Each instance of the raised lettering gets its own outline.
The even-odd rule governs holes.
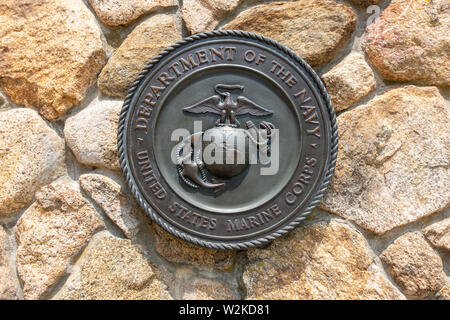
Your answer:
[[[167,87],[170,83],[169,81],[175,80],[175,77],[171,77],[167,72],[162,72],[158,78],[158,79],[163,85]]]

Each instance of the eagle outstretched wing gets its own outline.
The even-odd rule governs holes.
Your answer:
[[[207,98],[200,102],[188,107],[184,108],[183,111],[184,111],[197,114],[206,113],[211,113],[215,114],[220,115],[222,110],[219,106],[220,101],[220,97],[217,95],[215,95],[208,98]]]
[[[241,115],[248,114],[255,116],[267,116],[272,114],[272,112],[262,107],[245,97],[241,96],[240,95],[237,99],[237,103],[238,109],[237,107],[236,114],[237,116]]]

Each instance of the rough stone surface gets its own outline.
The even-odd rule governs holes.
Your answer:
[[[209,279],[200,278],[196,278],[191,282],[189,287],[184,291],[182,299],[187,300],[231,300],[235,299],[233,292],[230,287],[227,283],[222,281]]]
[[[422,232],[424,235],[435,247],[449,251],[450,251],[450,218],[447,219],[429,226],[422,230]]]
[[[381,234],[396,227],[404,225],[443,209],[449,204],[450,196],[450,148],[449,105],[435,87],[423,87],[408,86],[389,90],[375,98],[367,105],[358,107],[339,116],[338,123],[340,138],[338,160],[334,176],[321,204],[324,209],[354,221],[359,225],[377,234]]]
[[[0,92],[0,108],[4,108],[8,106],[8,104],[6,98],[2,92]]]
[[[445,283],[446,279],[441,258],[437,254],[428,244],[420,233],[416,232],[410,232],[396,239],[388,248],[384,250],[380,257],[387,267],[388,272],[394,280],[405,293],[411,296],[418,297],[427,297],[442,288]]]
[[[74,154],[77,160],[81,163],[90,166],[115,170],[120,170],[117,148],[117,130],[119,117],[123,102],[121,101],[103,101],[95,100],[87,107],[75,115],[68,118],[65,123],[64,134],[67,144]]]
[[[93,238],[72,270],[72,273],[66,284],[55,297],[55,299],[110,300],[133,300],[140,299],[144,300],[163,299],[172,299],[165,284],[158,279],[159,272],[151,265],[143,255],[137,245],[133,245],[130,240],[116,238],[106,233],[102,232]]]
[[[35,194],[36,200],[24,213],[18,221],[15,234],[18,245],[16,257],[18,273],[24,283],[23,292],[25,299],[36,299],[42,297],[61,275],[66,271],[68,259],[77,254],[84,245],[88,242],[95,231],[101,228],[103,224],[94,209],[81,194],[77,183],[67,177],[62,177],[51,184],[43,187]]]
[[[437,293],[435,298],[439,300],[450,300],[450,285],[446,285]]]
[[[33,110],[25,108],[17,108],[0,112],[0,215],[9,214],[23,207],[31,201],[35,191],[42,185],[49,183],[65,171],[65,152],[64,142],[55,131],[51,129],[39,115]]]
[[[168,46],[181,39],[181,35],[176,29],[173,15],[163,14],[159,14],[146,20],[135,28],[109,60],[107,64],[103,69],[98,80],[98,85],[101,92],[105,95],[124,98],[129,88],[132,84],[139,73],[151,59]]]
[[[65,0],[48,0],[44,1],[24,0],[2,0],[0,8],[0,85],[11,99],[15,103],[39,109],[40,113],[48,119],[56,119],[69,109],[83,100],[87,89],[95,80],[97,74],[106,61],[106,56],[101,38],[101,31],[93,15],[81,1]]]
[[[212,267],[220,270],[224,270],[232,268],[234,260],[234,251],[209,249],[203,248],[181,240],[173,236],[155,224],[154,222],[152,228],[156,241],[156,251],[169,261],[173,262],[198,266]]]
[[[163,8],[176,7],[178,2],[175,0],[89,0],[89,1],[97,16],[104,24],[111,26],[126,25],[145,14],[156,11]]]
[[[241,0],[224,0],[220,1],[208,0],[184,0],[181,12],[187,28],[191,34],[214,30],[220,21],[222,19],[231,12],[243,1]]]
[[[352,53],[345,58],[345,59],[324,75],[322,77],[332,101],[335,111],[338,112],[346,109],[374,90],[376,86],[376,83],[373,71],[365,61],[364,57],[358,53]]]
[[[335,220],[318,222],[312,225],[301,227],[282,238],[273,242],[270,246],[264,249],[248,249],[249,264],[244,269],[243,280],[247,290],[247,299],[376,299],[403,299],[402,295],[373,265],[373,256],[363,236],[358,232],[346,224]]]
[[[338,49],[342,47],[349,39],[355,28],[356,20],[355,14],[350,7],[327,0],[301,0],[293,2],[277,2],[258,5],[247,10],[238,15],[234,20],[222,27],[222,29],[236,29],[254,32],[267,36],[282,43],[295,51],[312,66],[318,66],[330,61]]]
[[[450,72],[450,36],[448,31],[450,27],[450,5],[448,0],[418,1],[401,0],[393,0],[387,8],[383,10],[381,17],[369,26],[365,36],[363,45],[366,55],[375,68],[380,72],[385,79],[396,81],[413,81],[420,84],[449,86]]]
[[[7,235],[2,226],[0,224],[0,300],[12,300],[18,298],[16,284],[14,278],[13,271],[9,262],[7,253],[9,245],[8,242]]]
[[[132,238],[139,232],[139,221],[137,217],[137,211],[136,204],[125,194],[121,191],[121,185],[110,178],[100,174],[84,174],[79,177],[79,183],[81,188],[103,211],[123,232],[128,238]]]
[[[448,0],[110,0],[0,0],[0,299],[197,299],[201,300],[234,299],[450,299],[450,217],[448,213],[450,201],[450,86],[450,4]],[[329,213],[316,210],[302,226],[270,244],[249,250],[227,251],[206,249],[178,239],[151,221],[134,201],[121,175],[117,151],[117,125],[124,98],[139,72],[162,50],[186,35],[220,28],[248,30],[271,37],[292,48],[320,73],[338,113],[340,140],[336,172],[321,205]]]
[[[376,4],[380,2],[380,0],[349,0],[353,3],[357,5],[366,6],[372,5]]]

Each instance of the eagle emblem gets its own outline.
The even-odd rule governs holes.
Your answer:
[[[183,109],[185,112],[197,114],[208,113],[215,114],[220,116],[216,123],[217,126],[221,126],[228,125],[233,127],[239,127],[239,123],[235,117],[246,115],[259,116],[268,116],[272,114],[272,111],[266,109],[247,98],[241,95],[238,96],[236,101],[233,101],[231,92],[229,91],[236,90],[243,91],[244,86],[240,85],[229,85],[219,84],[214,87],[217,94],[207,98],[202,101]]]

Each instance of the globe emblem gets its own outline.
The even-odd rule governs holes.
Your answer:
[[[202,188],[220,190],[226,185],[227,181],[218,181],[214,178],[229,179],[235,177],[243,173],[250,164],[250,151],[252,146],[257,148],[261,146],[267,151],[267,143],[275,127],[271,122],[262,121],[259,128],[265,131],[264,141],[260,140],[256,127],[252,121],[247,121],[246,128],[242,128],[236,117],[247,115],[260,117],[272,115],[271,111],[260,106],[246,97],[239,95],[235,102],[232,97],[232,91],[244,91],[244,86],[235,84],[231,85],[219,84],[214,87],[217,94],[207,98],[191,106],[184,108],[184,112],[196,114],[215,114],[219,117],[214,126],[204,132],[195,134],[187,138],[177,151],[178,157],[178,172],[182,181],[192,188]],[[185,144],[189,144],[193,147],[188,155],[182,154]],[[215,177],[209,181],[208,173]]]
[[[202,146],[203,148],[203,160],[208,171],[215,176],[222,178],[231,178],[240,174],[246,170],[249,165],[249,152],[250,146],[248,133],[245,129],[226,126],[210,128],[204,133]],[[211,159],[206,159],[208,155],[208,149],[212,150],[211,155],[212,160],[216,159],[220,161],[207,161]]]

